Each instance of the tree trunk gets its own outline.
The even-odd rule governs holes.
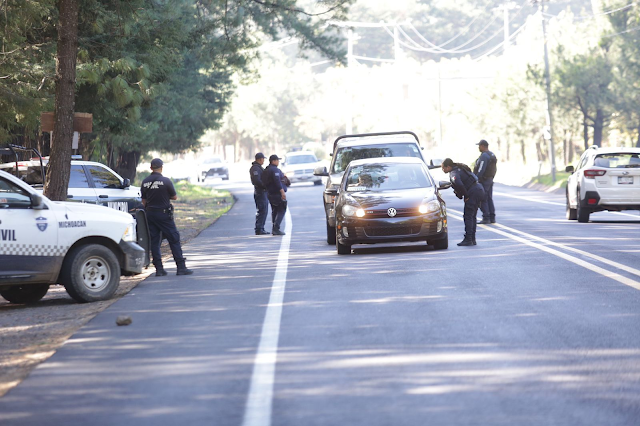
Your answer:
[[[523,164],[526,164],[526,150],[525,141],[523,140],[520,141],[521,147],[521,152]]]
[[[44,187],[44,195],[55,201],[63,201],[67,199],[67,192],[70,174],[70,163],[72,150],[73,128],[73,119],[75,103],[76,73],[76,66],[78,35],[78,0],[59,0],[58,4],[59,14],[58,36],[56,66],[54,128],[49,167]]]
[[[140,157],[140,152],[134,152],[120,152],[118,156],[117,165],[115,171],[119,174],[124,178],[129,178],[133,182],[135,178],[136,174],[136,170]]]
[[[637,145],[635,146],[640,148],[640,124],[638,127],[638,136],[636,144]]]
[[[589,127],[586,120],[586,116],[583,122],[583,130],[584,146],[585,150],[589,149]]]
[[[602,143],[604,124],[604,115],[603,110],[599,109],[596,111],[596,115],[593,127],[594,127],[594,131],[593,140],[595,146],[601,147]]]

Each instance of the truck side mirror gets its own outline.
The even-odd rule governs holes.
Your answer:
[[[44,205],[42,196],[40,194],[34,193],[30,193],[30,195],[31,207],[35,210],[40,210],[44,209],[45,205]]]
[[[122,185],[122,189],[125,189],[130,187],[131,186],[130,179],[124,177]]]
[[[327,176],[329,175],[326,167],[325,166],[321,166],[314,169],[314,176]]]

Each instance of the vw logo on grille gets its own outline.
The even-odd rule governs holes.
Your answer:
[[[395,208],[389,208],[387,212],[389,217],[395,217],[397,214],[397,212]]]

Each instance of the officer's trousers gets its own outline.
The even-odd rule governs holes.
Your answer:
[[[273,227],[272,232],[275,230],[279,230],[287,209],[287,200],[282,200],[280,194],[275,195],[270,195],[269,200],[271,205],[272,213],[272,221]]]
[[[479,184],[475,184],[473,190],[468,194],[468,198],[465,202],[463,215],[465,227],[465,239],[475,239],[477,223],[476,215],[479,207],[484,198],[484,192],[483,187]]]
[[[184,261],[183,254],[180,243],[180,236],[174,222],[169,213],[165,213],[161,210],[147,209],[147,213],[150,236],[150,240],[153,263],[156,267],[162,266],[162,257],[160,248],[163,236],[168,240],[173,257],[177,264]]]
[[[268,213],[268,209],[269,203],[266,191],[254,191],[254,199],[256,206],[256,210],[255,233],[265,229],[264,228],[265,224]]]
[[[492,197],[493,185],[493,178],[485,178],[482,183],[481,183],[484,189],[485,194],[485,198],[480,207],[482,212],[483,218],[491,221],[495,221],[495,209]]]

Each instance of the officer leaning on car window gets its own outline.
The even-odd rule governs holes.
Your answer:
[[[482,140],[476,144],[481,154],[476,161],[473,172],[477,177],[484,189],[485,193],[485,199],[480,206],[483,216],[482,220],[477,223],[484,224],[496,223],[495,210],[494,203],[492,197],[493,184],[497,169],[497,157],[488,148],[488,141]]]
[[[143,180],[141,188],[142,201],[147,213],[150,236],[150,240],[153,263],[156,269],[156,276],[164,276],[168,274],[163,267],[160,248],[163,236],[168,240],[172,254],[177,266],[177,275],[190,275],[194,272],[186,267],[180,243],[180,236],[173,218],[173,207],[170,200],[177,200],[177,194],[171,180],[162,175],[163,167],[163,160],[156,158],[151,161],[151,174]]]
[[[260,152],[255,155],[255,159],[250,169],[250,174],[251,182],[254,187],[254,198],[256,209],[255,234],[258,235],[268,235],[270,233],[264,229],[265,224],[268,213],[268,209],[269,203],[267,195],[267,189],[262,180],[262,177],[264,170],[262,166],[264,164],[265,156]]]
[[[463,241],[457,244],[459,246],[469,246],[476,245],[476,227],[477,223],[476,216],[478,208],[484,198],[484,191],[483,187],[467,165],[460,163],[454,163],[450,158],[446,158],[442,163],[442,171],[445,173],[450,173],[450,180],[456,196],[460,199],[464,199],[464,213],[465,235]]]
[[[287,208],[287,201],[286,196],[288,180],[278,167],[280,158],[276,154],[269,156],[269,164],[264,171],[262,180],[267,189],[267,195],[272,211],[272,235],[286,235],[280,228],[282,222],[284,218]]]

